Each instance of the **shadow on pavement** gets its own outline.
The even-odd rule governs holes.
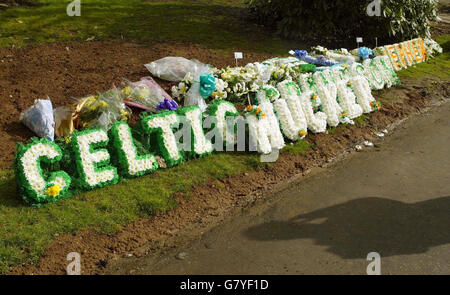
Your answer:
[[[442,245],[450,243],[450,196],[410,204],[383,198],[366,198],[354,200],[338,205],[300,215],[287,221],[272,221],[249,228],[244,234],[251,240],[269,241],[301,239],[312,239],[319,245],[329,246],[328,251],[346,259],[355,259],[364,257],[370,252],[378,252],[383,257],[408,254],[424,253],[431,247]]]

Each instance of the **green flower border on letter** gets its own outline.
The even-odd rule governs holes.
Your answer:
[[[186,154],[192,157],[195,156],[203,157],[211,154],[214,150],[211,142],[205,138],[205,134],[203,128],[203,119],[202,121],[203,114],[199,106],[189,106],[177,110],[177,112],[180,116],[184,116],[188,120],[190,125],[191,143],[190,151],[187,151]],[[197,117],[191,117],[190,112],[197,112],[199,113]],[[197,130],[194,128],[197,127]]]
[[[261,104],[265,101],[271,102],[272,103],[280,98],[281,95],[279,91],[275,86],[269,85],[262,85],[256,95],[255,101],[257,105]],[[262,98],[260,97],[263,96]]]
[[[385,87],[389,87],[386,85],[389,85],[389,81],[385,81],[383,74],[380,68],[374,59],[368,59],[364,61],[364,64],[367,70],[365,74],[365,76],[368,81],[370,85],[372,90],[377,90],[382,89]]]
[[[383,68],[388,74],[392,80],[393,85],[401,85],[401,82],[398,76],[392,67],[392,65],[389,65],[384,57],[380,57],[379,61]]]
[[[71,145],[78,174],[83,188],[90,190],[91,189],[105,187],[105,186],[118,183],[119,177],[117,172],[117,168],[110,165],[110,154],[106,148],[108,144],[109,140],[107,132],[100,128],[92,129],[76,132],[72,135]],[[89,149],[88,153],[92,154],[96,153],[100,161],[90,161],[84,162],[83,159],[84,155],[80,149],[81,148],[79,140],[80,136],[86,136],[93,135],[99,131],[104,138],[96,142],[89,143]],[[101,180],[94,184],[89,184],[89,179],[95,177],[99,177],[100,173],[110,177],[105,177],[105,179]],[[93,166],[93,170],[89,172],[91,164]],[[102,154],[105,159],[101,159]]]
[[[116,163],[119,168],[120,173],[127,178],[133,178],[146,175],[157,170],[159,166],[155,156],[152,154],[148,154],[139,156],[136,146],[133,141],[131,129],[126,122],[116,122],[110,130],[112,137],[113,148],[117,153]]]
[[[46,182],[43,171],[40,163],[42,162],[51,164],[60,161],[62,157],[62,151],[58,145],[44,138],[41,139],[33,138],[31,143],[27,145],[19,144],[17,146],[15,165],[14,166],[15,174],[19,192],[25,202],[33,206],[38,207],[48,203],[53,203],[65,198],[70,197],[68,193],[71,182],[71,178],[65,171],[52,172]],[[33,153],[32,149],[38,149],[43,146],[47,146],[53,154],[44,154],[42,150],[34,151],[40,154],[36,159],[31,159],[27,166],[25,161],[29,153]],[[55,197],[50,196],[45,193],[48,187],[55,185],[56,183],[61,189],[58,195]],[[36,180],[42,184],[40,191],[36,188],[38,185],[28,178],[33,172],[35,172]],[[33,171],[31,170],[37,169],[37,171]]]
[[[167,167],[172,167],[181,164],[184,160],[183,156],[177,146],[177,142],[174,133],[173,134],[174,129],[173,125],[178,124],[179,122],[176,111],[165,111],[160,113],[147,116],[143,118],[141,122],[143,130],[150,135],[155,137],[155,140],[158,144],[157,148],[160,154],[164,159],[166,163]],[[173,140],[175,144],[172,148],[173,152],[177,154],[176,158],[171,155],[164,139],[165,132],[167,137],[174,137],[167,140]],[[159,119],[157,118],[165,119],[169,120],[167,126],[158,126],[154,127],[148,126],[150,122]]]
[[[279,125],[280,132],[284,135],[285,131],[284,132],[283,126],[278,116],[277,108],[275,106],[277,101],[280,99],[281,95],[280,91],[275,86],[269,85],[262,85],[256,95],[256,104],[260,106],[262,104],[266,102],[271,103],[272,105],[273,112],[276,118]],[[279,84],[283,82],[278,83]],[[296,82],[291,82],[294,83]]]
[[[218,121],[219,119],[216,112],[218,112],[220,107],[224,105],[225,105],[231,109],[233,109],[233,111],[225,111],[224,114],[224,122],[225,124],[224,128],[226,128],[226,119],[229,117],[237,118],[239,115],[239,113],[234,104],[228,101],[224,100],[218,100],[211,105],[208,110],[208,115],[216,117]],[[231,144],[235,145],[235,142],[231,143],[227,142],[225,137],[224,139],[222,134],[224,133],[220,132],[219,136],[221,136],[221,142],[223,142],[225,147]],[[236,123],[233,130],[233,134],[236,135],[238,127]],[[213,123],[210,128],[211,130],[217,127],[215,123]]]
[[[331,83],[329,82],[333,82],[328,80],[328,79],[322,71],[316,71],[312,76],[313,81],[315,86],[316,86],[316,90],[318,90],[318,88],[324,85],[327,85]]]

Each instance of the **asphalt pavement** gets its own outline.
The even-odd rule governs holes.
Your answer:
[[[383,140],[379,146],[366,149],[276,194],[276,201],[266,205],[257,206],[204,234],[202,238],[185,248],[176,250],[180,255],[149,256],[141,259],[137,264],[121,268],[120,272],[127,273],[129,267],[137,269],[136,274],[365,274],[368,264],[367,255],[372,252],[380,253],[382,274],[450,274],[450,102],[430,112],[412,117]]]

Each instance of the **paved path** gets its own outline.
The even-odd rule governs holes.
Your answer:
[[[187,259],[180,260],[171,255],[163,257],[148,257],[139,261],[136,273],[155,274],[365,274],[368,263],[366,259],[368,252],[379,252],[382,258],[381,270],[383,274],[450,274],[450,104],[448,103],[433,111],[410,120],[383,141],[380,147],[359,153],[289,188],[276,196],[276,202],[255,208],[218,227],[187,248],[179,251],[187,253]]]

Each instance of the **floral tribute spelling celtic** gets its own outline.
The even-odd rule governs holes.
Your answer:
[[[363,114],[379,110],[381,106],[371,91],[386,88],[401,84],[396,71],[424,61],[443,50],[432,40],[415,39],[406,42],[376,48],[371,52],[355,55],[344,49],[331,51],[319,46],[312,49],[311,55],[297,54],[300,60],[293,56],[288,58],[276,58],[260,63],[252,63],[242,67],[219,69],[212,69],[200,78],[200,92],[206,111],[198,105],[181,108],[172,100],[159,101],[159,107],[149,115],[144,113],[143,118],[132,130],[126,122],[113,122],[109,131],[99,128],[80,131],[62,141],[52,142],[44,138],[39,140],[34,137],[28,145],[18,144],[14,168],[19,192],[26,203],[37,207],[67,198],[75,193],[118,183],[120,180],[148,175],[161,167],[158,162],[164,162],[166,167],[173,167],[187,160],[206,156],[216,151],[243,146],[247,150],[267,154],[283,148],[288,141],[293,142],[304,139],[309,133],[324,133],[327,127],[334,127],[340,124],[354,124],[353,120]],[[178,85],[173,87],[173,96],[182,103],[197,84],[188,73]],[[233,102],[246,102],[241,116]],[[245,144],[247,125],[249,134],[249,147]],[[315,61],[315,65],[306,63],[305,60]],[[188,131],[182,134],[180,143],[179,131]],[[125,88],[121,90],[127,94],[130,89]],[[244,143],[240,142],[243,133]]]

